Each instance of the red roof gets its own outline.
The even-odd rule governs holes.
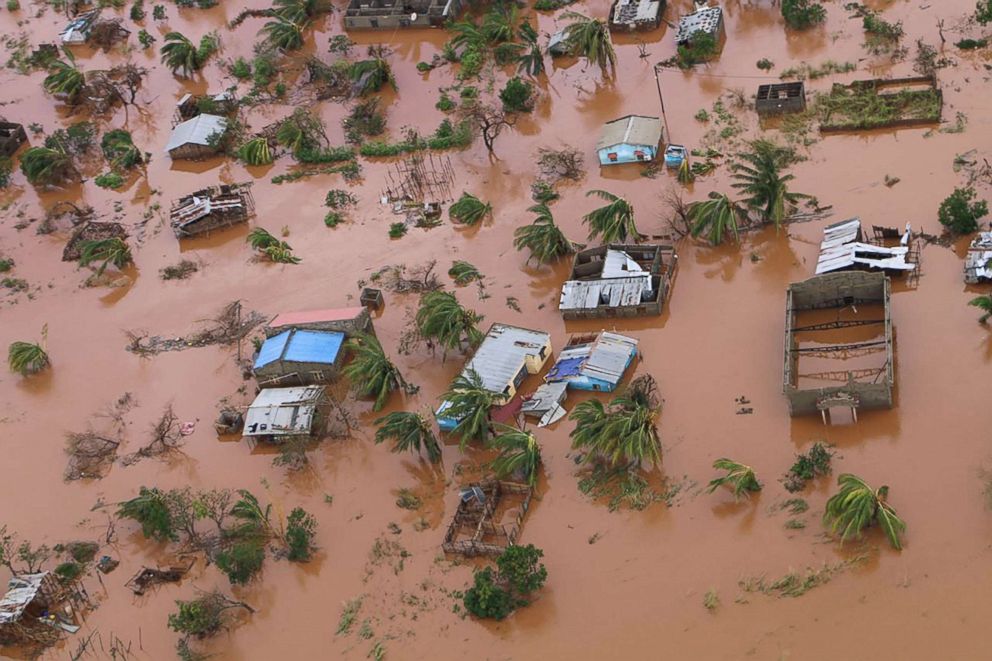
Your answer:
[[[269,323],[270,327],[311,323],[352,320],[363,312],[365,308],[359,307],[302,311],[280,313]]]

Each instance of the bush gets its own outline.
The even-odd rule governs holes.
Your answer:
[[[529,112],[533,107],[533,88],[531,84],[518,77],[513,77],[507,81],[506,85],[501,91],[499,95],[505,110],[510,111]]]
[[[82,575],[84,567],[80,564],[74,561],[71,561],[62,563],[55,567],[54,572],[62,581],[70,581],[75,579]]]
[[[976,4],[976,10],[974,16],[975,20],[980,24],[985,25],[992,22],[992,0],[979,0]]]
[[[988,40],[984,38],[980,39],[974,39],[966,38],[955,43],[955,46],[963,50],[968,50],[984,48],[988,45]]]
[[[500,579],[507,583],[511,592],[516,595],[526,595],[543,587],[547,577],[547,570],[539,561],[543,556],[543,551],[531,544],[526,546],[509,546],[497,559],[497,565]]]
[[[781,9],[783,17],[788,27],[799,30],[810,28],[823,22],[826,17],[826,12],[822,5],[811,0],[782,0]]]
[[[400,238],[406,234],[408,229],[405,223],[399,222],[395,222],[390,225],[388,234],[390,238],[397,239],[395,238]]]
[[[287,556],[290,561],[301,562],[308,561],[311,557],[314,548],[313,541],[317,524],[313,516],[298,506],[290,514],[287,521],[286,540],[289,551]]]
[[[467,50],[460,59],[461,67],[457,77],[462,80],[473,78],[477,76],[481,70],[484,60],[484,54],[476,50]]]
[[[232,584],[243,585],[249,582],[261,569],[265,556],[264,547],[256,541],[245,541],[234,544],[225,550],[218,552],[215,559],[218,568],[226,574]]]
[[[955,233],[960,234],[970,233],[978,230],[978,220],[988,213],[988,206],[985,201],[971,202],[976,196],[975,188],[970,187],[965,188],[956,188],[940,205],[938,212],[938,218],[940,223]]]
[[[774,66],[774,62],[766,58],[762,58],[756,62],[756,67],[764,71],[770,71]]]
[[[455,102],[446,94],[442,93],[440,98],[435,105],[437,109],[443,112],[449,112],[455,108],[456,106]]]
[[[143,0],[135,0],[135,1],[130,10],[130,17],[132,21],[140,21],[144,20],[146,14],[144,8]]]
[[[526,597],[543,586],[547,578],[546,568],[538,562],[544,553],[532,545],[525,546],[512,546],[503,551],[497,559],[498,574],[494,574],[492,567],[474,571],[473,586],[468,589],[463,596],[463,603],[467,611],[476,617],[502,620],[517,608],[528,604]]]
[[[97,186],[106,189],[117,189],[124,185],[125,179],[118,173],[113,171],[96,176],[94,182]]]
[[[251,65],[242,57],[238,57],[229,68],[230,74],[239,80],[246,80],[252,77],[252,72]]]
[[[796,460],[784,477],[783,483],[788,492],[796,492],[804,488],[806,483],[816,477],[829,474],[831,467],[831,461],[834,454],[824,443],[816,442],[807,453],[797,455]]]
[[[9,158],[0,157],[0,188],[6,187],[9,183],[12,170],[12,163]]]
[[[7,0],[6,5],[7,10],[11,12],[18,11],[20,8],[19,0]]]
[[[514,602],[509,592],[495,584],[492,567],[488,567],[474,573],[474,585],[466,591],[463,597],[463,603],[466,610],[475,617],[502,620],[514,611]]]
[[[138,34],[138,39],[143,49],[146,49],[152,46],[152,45],[156,40],[154,36],[153,36],[145,30],[141,29]]]
[[[343,215],[339,212],[335,211],[329,211],[325,216],[324,223],[326,227],[333,228],[339,225],[344,219]]]
[[[717,54],[719,45],[715,37],[711,34],[702,30],[698,30],[690,36],[688,46],[679,45],[677,48],[677,58],[679,66],[686,68],[698,63],[705,62]]]

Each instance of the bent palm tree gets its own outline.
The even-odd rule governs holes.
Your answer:
[[[276,15],[281,16],[299,24],[303,23],[308,19],[312,18],[319,14],[329,10],[330,4],[322,0],[274,0],[273,5],[274,11]]]
[[[478,223],[488,215],[492,215],[492,205],[467,192],[463,192],[462,196],[449,207],[449,216],[453,221],[469,225],[474,225]]]
[[[395,81],[392,74],[390,65],[382,57],[374,57],[373,59],[357,61],[351,64],[349,68],[349,75],[354,84],[355,91],[358,95],[363,96],[379,91],[385,84],[389,83],[395,88]]]
[[[592,190],[587,192],[587,196],[595,195],[607,201],[607,204],[594,210],[583,217],[583,222],[589,226],[589,238],[592,239],[600,235],[604,244],[622,242],[630,238],[637,242],[641,237],[634,220],[634,211],[632,205],[625,199],[603,190]]]
[[[841,474],[838,479],[840,490],[827,501],[824,522],[834,534],[840,532],[842,543],[851,538],[859,538],[864,529],[875,523],[881,527],[894,549],[901,550],[900,534],[905,531],[906,525],[896,514],[895,510],[886,502],[889,490],[889,486],[882,486],[878,490],[874,490],[860,478],[852,474]]]
[[[761,484],[757,479],[751,467],[722,457],[713,463],[713,469],[728,471],[726,475],[714,479],[708,484],[707,492],[712,493],[718,488],[725,485],[730,487],[736,501],[742,497],[749,498],[751,492],[761,491]]]
[[[577,12],[570,11],[563,14],[563,18],[571,21],[566,28],[567,32],[566,42],[571,53],[584,57],[592,64],[598,65],[605,73],[608,67],[614,72],[616,65],[616,56],[606,21],[602,19],[594,19]]]
[[[575,248],[573,242],[569,241],[555,223],[550,208],[545,204],[538,204],[527,208],[529,212],[538,214],[532,224],[520,227],[515,230],[513,244],[516,249],[520,250],[527,248],[532,252],[528,260],[536,259],[539,264],[544,264],[567,254],[574,252]]]
[[[11,372],[16,372],[23,376],[27,376],[38,373],[50,364],[49,356],[43,347],[39,344],[20,341],[15,341],[8,346],[8,366]]]
[[[435,464],[441,459],[442,453],[436,437],[429,422],[420,414],[412,412],[398,411],[387,415],[375,420],[375,424],[380,425],[373,440],[378,444],[390,439],[393,441],[392,452],[399,453],[407,451],[417,453],[426,452],[428,459]]]
[[[55,185],[69,178],[75,170],[70,156],[60,145],[54,148],[46,147],[30,147],[21,158],[21,169],[30,183],[45,185]]]
[[[691,225],[690,232],[693,237],[697,237],[705,232],[710,243],[715,246],[721,244],[725,234],[728,230],[733,232],[734,240],[738,240],[738,216],[740,212],[737,206],[727,195],[711,192],[708,200],[690,203],[686,210],[686,215]]]
[[[517,59],[519,72],[525,72],[530,76],[535,78],[544,72],[544,54],[538,41],[538,34],[530,22],[525,21],[520,28],[520,33],[523,43],[520,50],[522,51]]]
[[[101,262],[97,270],[97,274],[101,275],[109,265],[121,269],[132,261],[132,254],[126,242],[118,236],[113,238],[91,240],[83,242],[80,246],[79,264],[84,267],[93,262]]]
[[[748,207],[757,211],[764,222],[773,222],[778,229],[787,216],[795,211],[796,203],[802,199],[809,199],[808,195],[790,192],[787,184],[795,178],[790,174],[782,175],[780,170],[787,165],[789,151],[767,140],[757,140],[752,143],[752,151],[739,154],[741,160],[731,165],[732,177],[735,181],[731,186],[742,191],[744,195],[743,201]]]
[[[537,482],[538,470],[541,461],[540,448],[533,434],[505,425],[497,425],[496,430],[496,435],[490,442],[490,447],[500,450],[500,454],[489,464],[498,478],[502,479],[521,472],[530,486],[535,486]]]
[[[489,433],[491,408],[500,403],[502,397],[488,390],[484,387],[480,376],[473,370],[467,370],[454,379],[447,392],[442,395],[442,400],[449,405],[443,412],[444,417],[458,421],[451,433],[459,437],[462,451],[470,440],[484,440]]]
[[[992,295],[984,295],[971,299],[968,304],[978,308],[983,312],[979,319],[979,323],[985,324],[990,317],[992,317]]]
[[[450,41],[451,45],[457,49],[463,49],[466,51],[480,51],[486,46],[487,38],[479,26],[474,23],[471,19],[465,19],[453,23],[449,29],[453,35]]]
[[[421,336],[429,342],[435,341],[442,346],[444,350],[460,348],[464,341],[472,347],[482,340],[483,335],[476,326],[484,318],[475,312],[462,307],[454,294],[442,291],[432,291],[423,295],[414,321]]]
[[[183,76],[187,77],[192,73],[199,70],[203,64],[197,47],[183,34],[174,31],[167,33],[164,37],[164,44],[160,50],[162,62],[168,66],[173,74],[181,71]]]
[[[266,138],[262,137],[251,138],[238,149],[238,157],[247,164],[252,166],[267,165],[273,163],[273,158]]]
[[[460,260],[452,262],[452,267],[448,270],[448,274],[454,281],[456,285],[464,285],[477,280],[481,281],[484,276],[474,265],[466,261]]]
[[[134,145],[131,134],[127,131],[122,129],[115,129],[106,133],[101,140],[101,149],[113,169],[121,171],[128,170],[135,165],[143,163],[144,159],[139,149]]]
[[[260,31],[265,34],[266,42],[274,48],[284,51],[298,50],[304,43],[303,32],[309,23],[305,18],[301,21],[277,13],[272,20],[266,23]]]
[[[586,400],[575,407],[569,417],[577,423],[570,435],[573,449],[583,449],[587,451],[583,461],[587,462],[594,459],[604,460],[614,466],[622,462],[632,465],[640,465],[646,460],[655,465],[660,461],[660,444],[656,424],[658,406],[653,394],[654,381],[649,375],[636,380],[620,395],[611,400],[607,406],[596,400]]]
[[[66,101],[71,104],[76,102],[85,85],[85,74],[76,66],[74,61],[67,62],[60,60],[55,60],[50,66],[50,72],[43,82],[44,89],[49,93],[55,95],[63,95]]]
[[[348,340],[347,347],[354,355],[352,360],[343,370],[344,375],[349,379],[356,394],[361,397],[375,396],[373,408],[374,412],[381,410],[392,392],[406,387],[406,383],[397,367],[390,361],[376,337],[365,333],[358,333]]]
[[[252,249],[261,251],[273,246],[278,246],[280,241],[265,229],[260,227],[256,227],[247,236],[246,241]]]
[[[519,11],[517,5],[510,3],[497,5],[484,16],[481,28],[482,33],[489,42],[495,44],[513,41],[515,26],[518,20]]]

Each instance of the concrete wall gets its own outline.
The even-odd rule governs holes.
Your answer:
[[[343,361],[344,351],[342,347],[334,364],[330,365],[325,363],[309,363],[279,360],[274,361],[253,371],[257,381],[261,384],[273,379],[297,375],[298,379],[287,380],[283,385],[289,386],[302,385],[314,385],[331,382],[337,378]]]
[[[375,335],[371,317],[367,309],[363,309],[354,319],[288,324],[277,327],[266,326],[265,331],[266,337],[271,337],[291,328],[310,330],[343,332],[348,338],[359,332]]]

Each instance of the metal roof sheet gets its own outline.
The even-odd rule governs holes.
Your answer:
[[[16,622],[21,616],[28,605],[34,600],[48,572],[43,572],[32,574],[23,574],[10,578],[7,591],[0,600],[0,624],[6,624]]]
[[[166,147],[167,152],[187,144],[209,145],[210,136],[225,132],[229,121],[224,117],[208,114],[201,114],[176,125],[171,134]]]
[[[364,311],[364,307],[349,307],[345,308],[313,310],[305,311],[285,312],[278,314],[268,325],[273,328],[289,325],[308,323],[313,323],[350,320],[360,315]]]
[[[290,335],[291,331],[287,330],[277,335],[267,339],[262,345],[253,367],[257,369],[278,360],[282,355]]]
[[[676,38],[677,43],[682,43],[690,39],[691,35],[699,30],[717,36],[722,18],[722,9],[719,7],[706,7],[695,12],[684,16],[680,18],[677,31]]]
[[[310,432],[314,419],[317,406],[323,396],[324,389],[319,386],[306,386],[308,387],[272,388],[261,390],[246,412],[243,436],[282,435],[305,434]]]
[[[630,362],[637,351],[638,341],[632,338],[603,330],[593,342],[566,347],[560,354],[558,360],[545,377],[548,382],[567,381],[575,377],[583,377],[598,380],[615,385],[620,381]]]
[[[475,371],[482,381],[483,387],[492,392],[501,393],[511,384],[524,365],[527,356],[538,356],[542,348],[550,345],[550,334],[541,331],[537,331],[501,324],[494,324],[473,357],[467,364],[463,372]]]
[[[636,277],[625,277],[591,281],[566,281],[563,286],[559,304],[560,310],[583,309],[593,309],[601,305],[612,307],[636,306],[642,302],[645,293],[651,295],[650,278]]]
[[[317,331],[297,329],[291,329],[267,339],[263,344],[255,363],[256,369],[280,359],[287,361],[310,363],[332,364],[336,361],[345,338],[343,333],[336,331]]]
[[[917,265],[906,261],[910,250],[907,245],[910,229],[908,225],[903,245],[891,247],[881,246],[862,242],[861,218],[853,218],[824,227],[824,239],[821,244],[815,273],[818,275],[856,266],[864,266],[872,269],[912,271]]]
[[[662,132],[661,120],[657,117],[634,115],[633,114],[605,123],[599,142],[597,144],[597,150],[622,144],[657,146],[661,140]]]

